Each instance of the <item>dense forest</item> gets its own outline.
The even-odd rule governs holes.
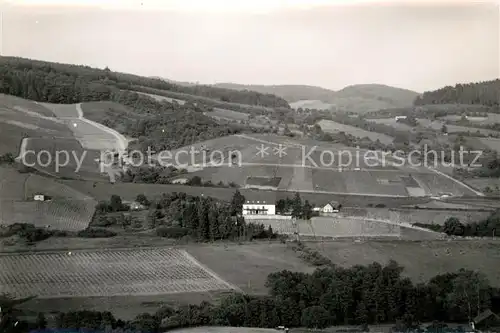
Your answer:
[[[192,86],[188,87],[174,84],[160,79],[150,78],[130,74],[115,72],[108,69],[99,69],[86,66],[56,63],[13,57],[0,57],[0,92],[38,101],[43,101],[55,103],[75,103],[84,101],[84,98],[91,98],[107,88],[116,88],[124,90],[134,90],[135,86],[151,88],[205,97],[226,102],[272,107],[282,107],[289,108],[288,103],[283,99],[271,94],[262,94],[251,91],[238,91],[208,86]]]
[[[404,268],[392,261],[383,266],[376,262],[366,266],[359,265],[348,268],[343,268],[330,263],[310,274],[287,271],[282,271],[270,274],[267,279],[269,296],[256,296],[241,294],[232,294],[225,296],[215,304],[204,302],[196,305],[164,306],[152,314],[144,313],[129,321],[116,320],[110,312],[82,311],[56,314],[55,325],[60,328],[76,328],[99,329],[108,332],[113,329],[117,332],[162,332],[181,327],[213,325],[220,326],[255,327],[274,328],[280,325],[291,327],[323,328],[334,325],[360,325],[390,323],[395,325],[394,330],[401,332],[425,322],[434,322],[433,326],[441,326],[440,322],[468,323],[483,310],[490,308],[498,311],[499,290],[491,286],[485,276],[480,273],[462,269],[456,272],[437,275],[425,283],[415,284],[403,274]],[[47,322],[41,314],[36,322],[32,325],[43,329]],[[4,332],[24,332],[13,327]]]
[[[458,84],[453,87],[449,86],[433,91],[424,92],[423,95],[417,97],[414,102],[415,105],[438,104],[477,104],[489,106],[500,106],[500,79],[496,79],[496,80],[464,84]]]

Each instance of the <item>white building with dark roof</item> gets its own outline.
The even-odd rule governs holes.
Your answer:
[[[242,214],[245,215],[275,215],[276,213],[275,207],[275,203],[269,203],[265,201],[255,200],[257,201],[246,201],[243,205],[243,210]]]
[[[276,215],[276,197],[275,193],[271,192],[263,191],[255,191],[257,192],[244,193],[246,200],[243,207],[242,215]]]

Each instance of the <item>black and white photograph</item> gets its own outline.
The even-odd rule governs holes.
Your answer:
[[[0,0],[0,333],[356,333],[500,333],[500,2],[496,0],[121,0]]]

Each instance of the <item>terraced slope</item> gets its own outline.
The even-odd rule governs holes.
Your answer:
[[[219,290],[228,290],[236,288],[223,280],[203,266],[184,250],[172,249],[149,249],[145,250],[99,251],[64,253],[44,253],[28,255],[0,255],[0,292],[8,293],[17,297],[23,297],[34,295],[43,298],[137,295],[146,295],[167,294],[187,292],[201,292]]]

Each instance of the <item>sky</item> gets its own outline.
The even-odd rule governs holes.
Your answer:
[[[307,84],[337,90],[352,84],[380,83],[421,92],[459,83],[489,80],[500,77],[499,2],[481,3],[443,1],[439,3],[420,0],[419,5],[403,1],[396,2],[311,0],[272,0],[233,1],[217,0],[74,0],[70,1],[0,0],[2,23],[0,50],[2,55],[86,65],[149,76],[159,76],[173,80],[204,83],[230,82],[245,84]]]

